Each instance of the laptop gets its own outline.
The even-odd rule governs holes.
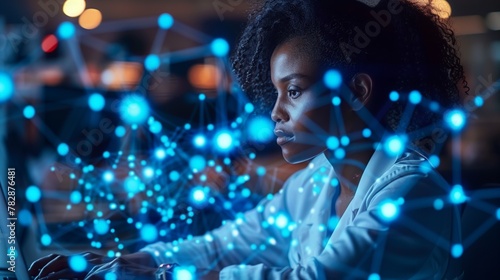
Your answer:
[[[11,280],[18,279],[20,280],[31,279],[28,273],[28,270],[26,266],[18,239],[14,238],[9,239],[12,227],[8,227],[9,224],[13,224],[17,227],[20,226],[18,221],[13,219],[9,220],[6,196],[7,192],[7,188],[4,188],[0,182],[0,235],[0,280]],[[11,246],[15,246],[15,251],[10,250]],[[19,196],[19,193],[15,194]]]

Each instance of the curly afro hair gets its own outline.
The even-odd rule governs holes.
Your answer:
[[[250,14],[249,21],[241,37],[232,59],[233,67],[236,77],[251,101],[260,106],[260,111],[269,112],[277,96],[270,78],[270,59],[275,48],[289,39],[299,36],[307,37],[307,52],[326,67],[338,69],[347,82],[357,73],[363,72],[370,75],[374,82],[374,115],[389,130],[395,131],[400,127],[405,105],[402,100],[395,102],[388,102],[389,92],[394,91],[405,94],[417,89],[426,100],[436,101],[443,108],[459,107],[459,86],[467,87],[463,70],[456,48],[456,41],[453,32],[447,24],[433,12],[430,1],[427,5],[416,4],[407,0],[382,0],[373,8],[361,2],[352,0],[267,0]],[[411,119],[404,126],[407,132],[414,131],[433,124],[442,119],[442,115],[430,113],[424,106],[417,106]],[[361,38],[359,34],[364,32],[365,38]]]

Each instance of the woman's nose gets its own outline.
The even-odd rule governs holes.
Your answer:
[[[281,122],[285,122],[289,120],[289,117],[284,105],[284,103],[280,100],[279,96],[275,104],[271,113],[271,117],[273,121],[277,123]]]

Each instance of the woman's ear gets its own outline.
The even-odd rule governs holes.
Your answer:
[[[350,83],[349,82],[349,87],[352,91],[352,95],[350,96],[349,100],[354,111],[358,111],[365,106],[369,102],[372,92],[372,86],[373,86],[371,77],[365,73],[359,73],[354,75]]]

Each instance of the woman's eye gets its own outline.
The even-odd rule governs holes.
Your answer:
[[[294,99],[298,98],[301,94],[301,92],[296,90],[288,90],[288,94],[290,98]]]

